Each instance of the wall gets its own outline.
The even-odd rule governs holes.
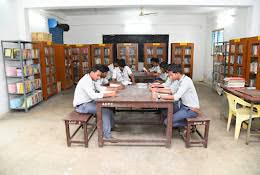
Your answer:
[[[28,26],[29,26],[27,30],[29,34],[32,32],[45,32],[49,33],[48,24],[48,16],[39,10],[28,10]]]
[[[67,18],[67,23],[70,24],[70,32],[64,32],[64,42],[69,44],[82,43],[90,44],[97,43],[102,43],[102,35],[105,34],[170,34],[169,42],[191,42],[195,43],[194,72],[193,76],[195,81],[203,80],[204,56],[205,42],[205,37],[206,17],[202,15],[176,15],[162,16],[158,15],[141,17],[137,16],[117,15],[91,15],[87,16],[71,16]],[[170,48],[169,50],[169,58],[170,56]]]
[[[18,21],[17,6],[17,2],[15,1],[1,0],[0,3],[0,22],[1,26],[0,33],[0,40],[17,40],[19,36],[19,30],[17,27]],[[0,114],[4,113],[8,111],[8,102],[6,86],[6,82],[4,68],[2,56],[2,51],[0,48],[0,90],[1,88],[0,95]]]

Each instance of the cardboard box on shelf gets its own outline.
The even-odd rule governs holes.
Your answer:
[[[52,42],[52,34],[47,33],[43,32],[33,32],[31,33],[32,41],[41,41]]]

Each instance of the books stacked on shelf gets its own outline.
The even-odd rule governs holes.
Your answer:
[[[39,64],[34,64],[30,65],[25,65],[23,68],[14,66],[7,66],[6,69],[6,76],[11,77],[17,77],[28,76],[32,76],[36,74],[39,74],[40,70],[39,69]]]
[[[38,59],[39,57],[39,49],[23,49],[22,52],[22,59],[26,60],[27,59]],[[20,59],[20,49],[14,48],[5,48],[4,51],[4,56],[5,58],[16,59]]]
[[[240,77],[228,77],[224,78],[224,85],[227,87],[244,87],[245,85],[245,79]]]
[[[13,109],[24,109],[29,108],[37,104],[42,101],[43,97],[42,99],[42,92],[41,90],[37,90],[35,91],[30,95],[26,97],[21,96],[17,96],[10,99],[10,108]]]
[[[251,55],[253,56],[257,56],[258,52],[258,45],[252,45],[252,48],[251,53],[252,51]]]
[[[32,80],[26,80],[23,82],[12,83],[8,84],[8,92],[11,94],[22,94],[31,92],[37,89],[40,89],[41,87],[41,80],[39,79],[36,79]]]

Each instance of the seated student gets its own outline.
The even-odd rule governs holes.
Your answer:
[[[112,80],[115,81],[122,83],[123,85],[127,85],[131,83],[131,82],[129,81],[132,81],[132,83],[136,83],[135,82],[134,76],[130,68],[126,65],[125,60],[121,59],[122,60],[118,60],[118,66],[120,67],[115,68],[113,72]],[[130,79],[131,77],[131,80]]]
[[[169,76],[171,80],[178,80],[179,85],[177,91],[171,95],[160,96],[160,94],[155,94],[160,98],[170,100],[177,101],[181,100],[181,103],[179,107],[176,105],[174,107],[173,123],[173,127],[187,126],[186,125],[185,119],[195,117],[200,113],[200,109],[198,96],[192,80],[191,79],[191,78],[183,74],[182,73],[182,69],[181,65],[180,65],[173,64],[169,66],[168,71]],[[156,87],[151,90],[154,92],[158,92]],[[166,118],[164,122],[166,124],[167,120]]]
[[[161,70],[159,64],[159,59],[157,58],[152,58],[151,61],[152,67],[147,71],[147,69],[144,68],[144,71],[146,71],[150,73],[151,74],[155,76],[159,76],[161,72]]]
[[[114,62],[108,65],[109,71],[107,75],[108,79],[108,80],[112,80],[113,71],[117,66],[118,68],[118,60],[116,60],[118,59],[114,60]]]
[[[158,78],[155,78],[155,81],[153,82],[162,83],[166,82],[167,78],[168,80],[168,75],[167,70],[168,66],[167,62],[161,62],[160,65],[161,72]]]
[[[90,73],[84,75],[79,81],[77,85],[74,93],[73,106],[77,112],[82,113],[87,113],[96,114],[96,105],[95,100],[100,98],[107,97],[111,97],[116,95],[115,91],[108,93],[97,92],[97,90],[95,87],[94,82],[100,79],[102,69],[102,65],[94,65],[96,66],[92,67]],[[102,110],[103,130],[104,138],[108,139],[112,138],[111,133],[111,127],[113,127],[114,123],[114,115],[111,109],[107,108],[103,108]]]

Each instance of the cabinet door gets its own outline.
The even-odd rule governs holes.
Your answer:
[[[156,47],[155,48],[155,58],[156,56],[159,60],[159,62],[165,61],[164,60],[164,47],[158,47],[160,46]]]
[[[130,46],[128,49],[128,64],[133,71],[137,70],[138,60],[138,56],[136,55],[138,55],[137,51],[137,47],[133,46]]]
[[[101,62],[102,56],[102,48],[100,47],[94,47],[94,61],[93,59],[94,65],[98,64],[102,64],[102,60]]]
[[[110,47],[104,47],[103,51],[104,53],[103,52],[103,57],[104,59],[103,64],[108,65],[112,62],[112,58],[111,60],[112,56],[112,51]]]

